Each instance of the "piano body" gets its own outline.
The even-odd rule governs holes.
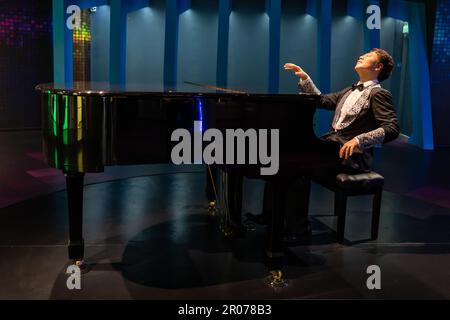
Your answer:
[[[171,163],[171,151],[176,142],[171,142],[171,134],[175,129],[184,128],[192,132],[194,128],[194,121],[203,121],[203,131],[207,128],[228,129],[280,129],[280,175],[295,177],[289,171],[293,163],[285,165],[283,159],[293,159],[296,174],[309,174],[326,166],[334,166],[338,155],[338,146],[333,143],[322,141],[315,136],[313,128],[313,118],[318,97],[310,95],[287,94],[247,93],[229,90],[218,91],[213,88],[195,86],[185,83],[173,87],[151,86],[117,86],[106,83],[77,82],[69,86],[49,84],[38,85],[35,89],[41,93],[42,112],[43,150],[48,165],[61,171],[66,177],[69,217],[69,258],[79,264],[84,258],[84,243],[82,231],[83,211],[83,178],[85,173],[103,172],[105,166],[141,164]],[[228,209],[231,219],[229,227],[241,228],[242,177],[269,179],[276,182],[277,177],[259,177],[259,166],[232,165],[219,165],[219,169],[227,178]],[[279,270],[282,266],[282,255],[283,213],[275,207],[272,213],[273,219],[268,231],[267,250],[270,270]],[[215,194],[209,190],[210,197]],[[211,183],[207,183],[207,187],[211,188]]]

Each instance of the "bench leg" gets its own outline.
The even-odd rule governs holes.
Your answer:
[[[338,217],[337,216],[339,215],[339,205],[340,205],[338,192],[336,191],[334,194],[334,216]]]
[[[342,244],[344,242],[345,226],[346,213],[347,201],[347,197],[343,191],[336,191],[335,194],[335,214],[338,218],[337,233],[337,239],[338,243]]]
[[[378,188],[378,189],[375,194],[373,199],[372,220],[371,240],[377,240],[378,236],[381,210],[382,190],[382,188]]]

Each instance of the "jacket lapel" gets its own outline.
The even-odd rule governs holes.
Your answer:
[[[343,95],[341,99],[340,99],[336,108],[334,118],[332,124],[332,126],[335,130],[336,128],[336,124],[338,121],[340,117],[342,108],[349,95],[352,93],[351,87],[347,89],[347,90]]]
[[[373,89],[381,86],[377,85],[369,88],[365,89],[361,96],[354,105],[350,108],[342,122],[336,128],[336,124],[339,119],[341,112],[341,110],[345,102],[349,95],[352,91],[343,96],[343,97],[339,103],[339,114],[336,112],[335,118],[333,122],[333,128],[337,130],[341,130],[346,128],[352,124],[357,118],[360,114],[363,109],[367,107],[369,102],[369,98]]]

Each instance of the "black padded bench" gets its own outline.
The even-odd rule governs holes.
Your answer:
[[[376,240],[378,237],[382,194],[384,182],[384,177],[375,172],[368,172],[370,173],[354,174],[339,174],[334,177],[313,176],[311,180],[330,190],[335,193],[334,214],[338,217],[337,234],[337,239],[338,243],[344,243],[345,224],[346,216],[347,198],[350,196],[373,195],[372,212],[371,239],[369,240]]]

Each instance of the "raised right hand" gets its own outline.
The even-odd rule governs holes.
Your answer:
[[[294,64],[290,63],[286,63],[284,66],[284,69],[287,70],[291,70],[295,72],[295,76],[296,75],[302,79],[302,80],[306,80],[308,78],[308,74],[300,67]]]

